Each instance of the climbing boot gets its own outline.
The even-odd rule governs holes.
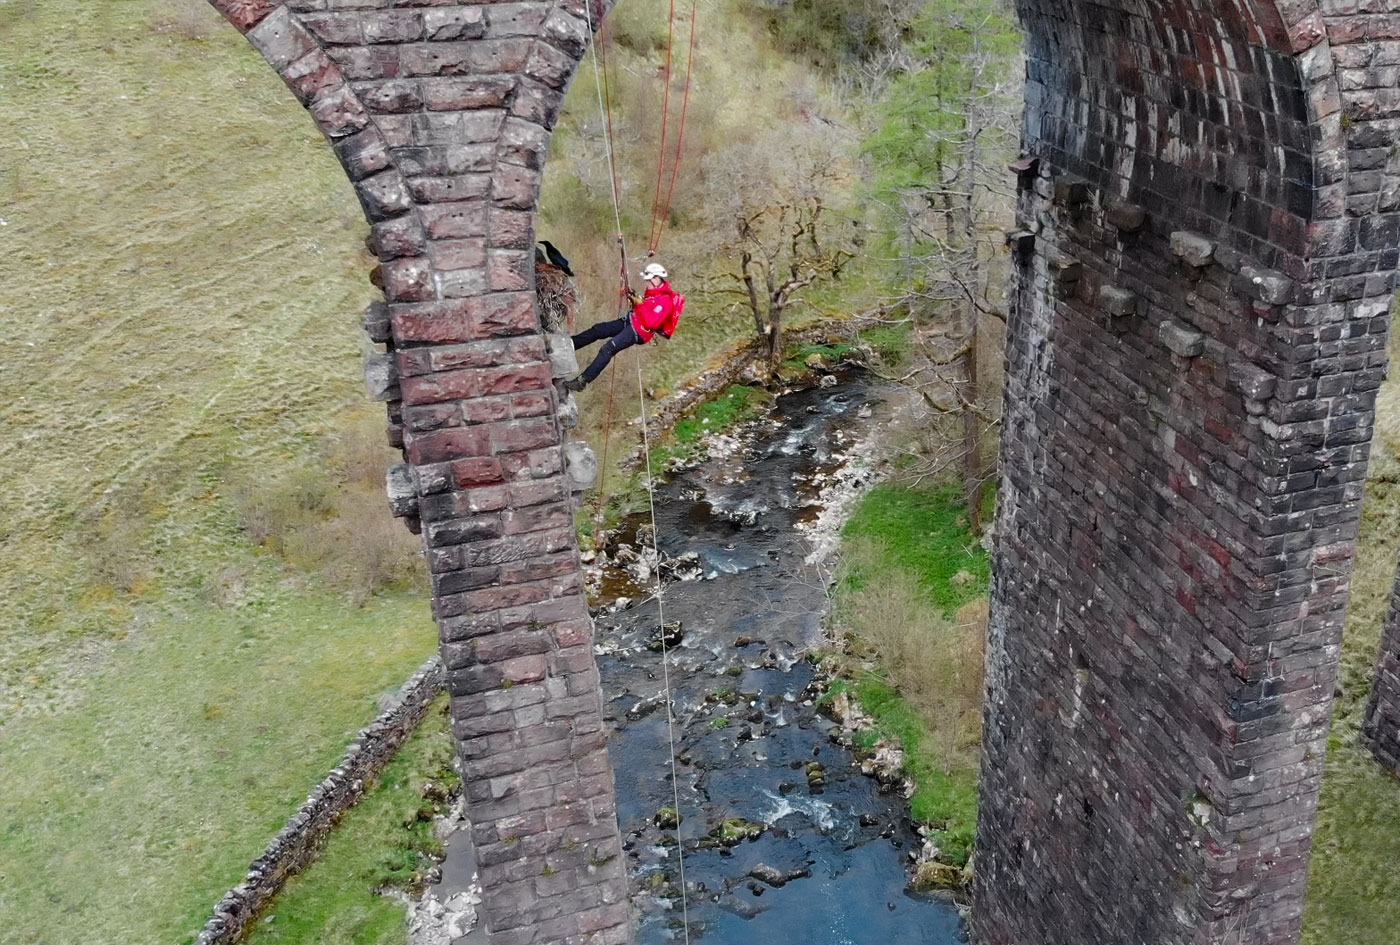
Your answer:
[[[564,380],[562,384],[564,388],[572,392],[581,392],[587,386],[587,382],[582,375],[576,377]]]

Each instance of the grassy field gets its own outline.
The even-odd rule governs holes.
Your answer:
[[[383,413],[363,393],[358,317],[371,293],[357,201],[324,141],[266,63],[203,2],[23,0],[0,5],[0,220],[0,324],[9,343],[0,370],[0,542],[7,566],[0,573],[0,935],[3,943],[174,942],[187,938],[377,707],[376,696],[397,687],[435,644],[425,598],[401,563],[415,543],[384,511],[377,479],[390,452],[370,445]],[[351,591],[369,571],[385,579],[376,597]],[[335,554],[336,535],[367,536]]]

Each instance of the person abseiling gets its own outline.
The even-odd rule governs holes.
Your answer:
[[[572,337],[574,348],[579,349],[604,338],[608,339],[587,369],[576,377],[563,382],[564,387],[573,392],[580,391],[597,378],[617,353],[634,345],[647,343],[657,334],[668,339],[673,335],[685,303],[684,296],[674,291],[667,281],[667,271],[659,263],[649,263],[641,274],[646,283],[644,296],[631,295],[632,311],[628,316],[596,324]]]

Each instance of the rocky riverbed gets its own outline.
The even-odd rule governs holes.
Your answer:
[[[931,945],[961,941],[958,912],[944,900],[907,893],[907,868],[922,844],[906,818],[906,802],[897,779],[871,777],[836,739],[840,727],[818,710],[822,686],[808,655],[821,643],[828,579],[825,566],[845,505],[873,474],[866,464],[882,403],[893,395],[857,372],[844,372],[839,383],[790,392],[779,398],[769,415],[728,436],[712,438],[708,458],[657,485],[655,539],[649,512],[626,519],[603,549],[588,562],[595,595],[596,650],[602,675],[618,791],[619,814],[642,945],[683,940],[687,921],[690,941],[729,945],[758,941],[855,945],[915,942]],[[470,858],[452,838],[436,900],[448,903],[470,886]],[[479,931],[449,942],[485,941]]]

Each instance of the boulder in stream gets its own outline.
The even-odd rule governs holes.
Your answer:
[[[683,622],[676,621],[664,624],[648,643],[647,648],[653,652],[660,652],[665,648],[670,648],[676,646],[682,641],[684,634]]]
[[[725,846],[732,846],[744,841],[757,838],[765,828],[763,824],[741,818],[731,818],[723,822],[711,831],[710,836]]]

